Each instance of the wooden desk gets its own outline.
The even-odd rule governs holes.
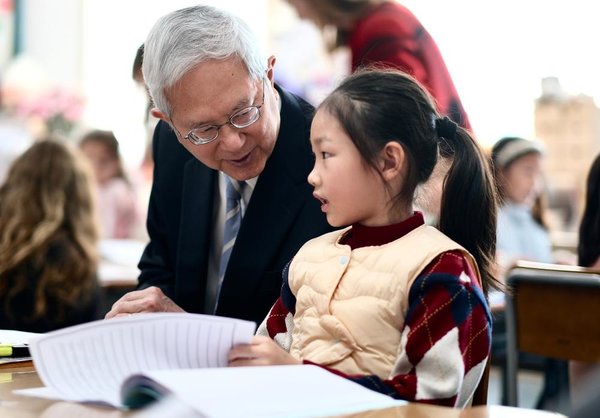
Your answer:
[[[62,401],[55,401],[16,395],[11,392],[16,389],[30,388],[43,386],[31,362],[0,366],[0,418],[32,418],[36,417],[51,418],[79,417],[94,418],[112,418],[133,417],[137,413],[117,410],[113,409]],[[499,406],[477,407],[462,410],[421,404],[408,404],[402,406],[386,409],[346,415],[347,418],[472,418],[567,418],[563,415],[528,409],[503,407]]]
[[[386,409],[365,412],[343,416],[346,418],[568,418],[562,414],[523,408],[514,408],[496,405],[491,405],[486,407],[482,406],[464,409],[458,409],[446,407],[442,407],[415,403],[405,405]]]
[[[94,418],[118,418],[131,416],[133,413],[113,409],[67,402],[55,401],[12,394],[12,390],[43,386],[31,362],[0,365],[0,418],[32,418],[36,417],[51,418],[81,417]]]

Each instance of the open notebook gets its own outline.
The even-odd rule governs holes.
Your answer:
[[[171,396],[185,403],[205,417],[247,417],[274,418],[329,417],[369,410],[387,408],[406,403],[368,389],[352,381],[343,378],[315,365],[289,365],[283,366],[238,367],[224,368],[152,371],[132,376],[125,381],[121,388],[122,399],[126,405],[134,407],[147,404],[149,399],[162,399]]]
[[[46,387],[17,390],[18,394],[71,401],[99,403],[121,408],[138,408],[163,398],[176,399],[207,417],[307,417],[328,416],[393,406],[399,402],[333,374],[319,367],[310,365],[228,368],[226,356],[233,345],[250,341],[255,329],[255,323],[234,319],[194,314],[154,313],[93,322],[48,333],[30,340],[30,348],[37,371]]]
[[[236,344],[249,342],[255,330],[255,322],[213,316],[182,313],[149,313],[107,320],[95,321],[51,332],[30,340],[30,350],[37,372],[46,387],[23,390],[22,394],[74,401],[102,403],[121,407],[120,384],[130,375],[148,370],[181,369],[220,367],[227,366],[227,355],[231,347]]]

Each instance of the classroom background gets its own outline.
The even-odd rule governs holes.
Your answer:
[[[591,3],[583,0],[534,2],[507,0],[500,2],[479,2],[475,0],[408,0],[401,2],[412,10],[430,32],[441,50],[472,124],[475,135],[487,148],[503,136],[519,136],[542,141],[548,150],[545,163],[549,201],[549,225],[558,248],[570,248],[577,240],[573,234],[581,208],[583,186],[586,171],[600,147],[600,115],[594,99],[600,95],[600,58],[595,52],[595,40],[600,38],[600,27],[595,24]],[[132,0],[127,2],[91,0],[2,0],[0,4],[0,78],[3,109],[0,128],[14,136],[37,135],[46,130],[53,130],[75,139],[91,128],[114,131],[127,171],[138,170],[145,155],[145,91],[132,80],[131,69],[135,53],[154,21],[167,11],[197,3],[189,0]],[[285,0],[258,0],[250,2],[231,0],[207,0],[206,4],[213,4],[236,13],[250,23],[267,53],[277,56],[276,77],[287,88],[302,94],[316,105],[346,72],[348,55],[342,49],[331,55],[326,52],[317,29],[309,22],[300,20]],[[4,148],[18,148],[17,144],[7,145],[5,140]]]
[[[546,186],[548,205],[547,219],[555,251],[561,260],[575,262],[575,248],[584,195],[585,177],[593,159],[600,151],[600,112],[595,100],[600,96],[600,56],[595,52],[600,33],[593,2],[582,0],[517,1],[485,2],[474,0],[403,0],[403,4],[413,11],[436,40],[468,114],[477,139],[488,149],[501,137],[517,135],[544,143]],[[132,66],[136,52],[154,21],[168,11],[198,3],[187,0],[160,1],[156,0],[0,0],[0,181],[4,171],[4,160],[26,148],[34,139],[47,133],[57,133],[74,142],[93,129],[112,131],[118,140],[125,169],[136,182],[152,181],[142,171],[147,146],[146,93],[132,78]],[[276,80],[316,105],[346,73],[348,54],[344,49],[327,54],[318,30],[310,23],[299,19],[285,0],[208,0],[203,2],[229,10],[244,18],[258,35],[267,55],[276,55]],[[138,183],[140,206],[144,206],[149,186]],[[541,380],[539,375],[532,375],[534,391]],[[142,242],[146,237],[140,232],[133,238]],[[104,251],[123,254],[113,246]]]

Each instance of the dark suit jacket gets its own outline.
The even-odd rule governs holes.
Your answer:
[[[246,319],[261,322],[279,295],[282,269],[306,241],[331,230],[317,200],[312,197],[312,188],[306,180],[314,161],[310,148],[309,133],[313,110],[312,106],[290,93],[278,89],[282,101],[280,130],[274,150],[256,184],[233,249],[218,300],[217,315]],[[147,222],[150,241],[141,258],[139,288],[158,286],[181,307],[189,312],[203,313],[209,252],[213,221],[213,197],[215,193],[217,172],[205,166],[182,147],[168,125],[162,122],[156,128],[153,141],[155,168]]]

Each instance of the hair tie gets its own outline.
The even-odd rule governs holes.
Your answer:
[[[449,139],[454,139],[456,132],[457,128],[457,124],[446,116],[447,117],[436,119],[435,126],[437,135],[444,138]]]

